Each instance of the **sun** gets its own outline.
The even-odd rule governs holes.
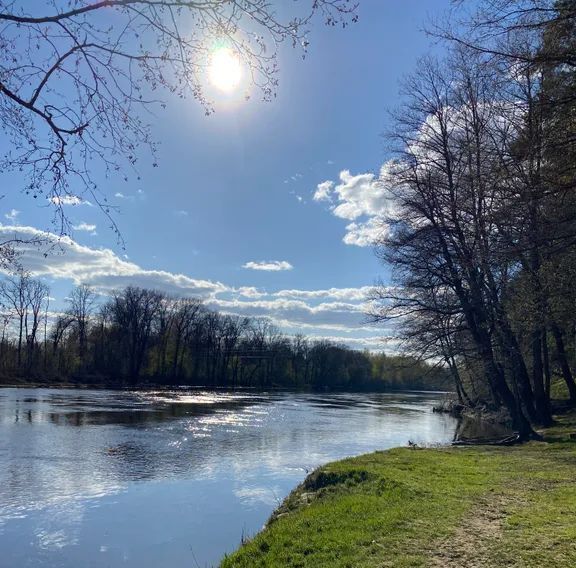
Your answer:
[[[230,48],[218,48],[212,55],[209,68],[209,74],[210,82],[218,89],[225,92],[233,92],[238,86],[242,78],[242,67],[238,57]]]

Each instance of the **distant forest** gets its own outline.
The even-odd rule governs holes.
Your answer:
[[[361,389],[411,388],[416,389],[446,388],[446,372],[408,357],[389,356],[350,349],[346,346],[322,339],[309,339],[302,335],[286,336],[268,320],[223,314],[207,309],[199,299],[169,297],[161,292],[129,286],[102,301],[89,286],[82,285],[73,289],[66,301],[67,309],[59,314],[50,313],[49,290],[46,284],[23,273],[4,279],[0,284],[0,302],[3,306],[0,347],[0,375],[5,383],[23,382],[96,384],[113,386],[180,385],[233,388],[240,387],[268,388]]]

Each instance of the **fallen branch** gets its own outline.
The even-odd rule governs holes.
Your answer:
[[[518,434],[514,434],[504,438],[498,439],[472,438],[468,439],[464,438],[457,440],[452,443],[453,446],[475,446],[479,445],[500,446],[510,446],[522,443],[523,441]]]

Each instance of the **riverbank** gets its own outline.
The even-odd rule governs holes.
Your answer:
[[[575,412],[558,417],[555,426],[542,432],[545,440],[514,447],[448,447],[431,449],[401,448],[369,454],[328,464],[312,474],[290,495],[276,512],[266,529],[221,563],[222,568],[307,567],[355,568],[360,567],[527,567],[568,568],[576,565],[576,416]]]

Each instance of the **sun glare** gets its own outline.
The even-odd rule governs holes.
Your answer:
[[[240,83],[242,76],[242,67],[239,59],[235,53],[229,48],[219,48],[213,53],[210,64],[209,71],[210,82],[218,89],[225,92],[232,92]]]

